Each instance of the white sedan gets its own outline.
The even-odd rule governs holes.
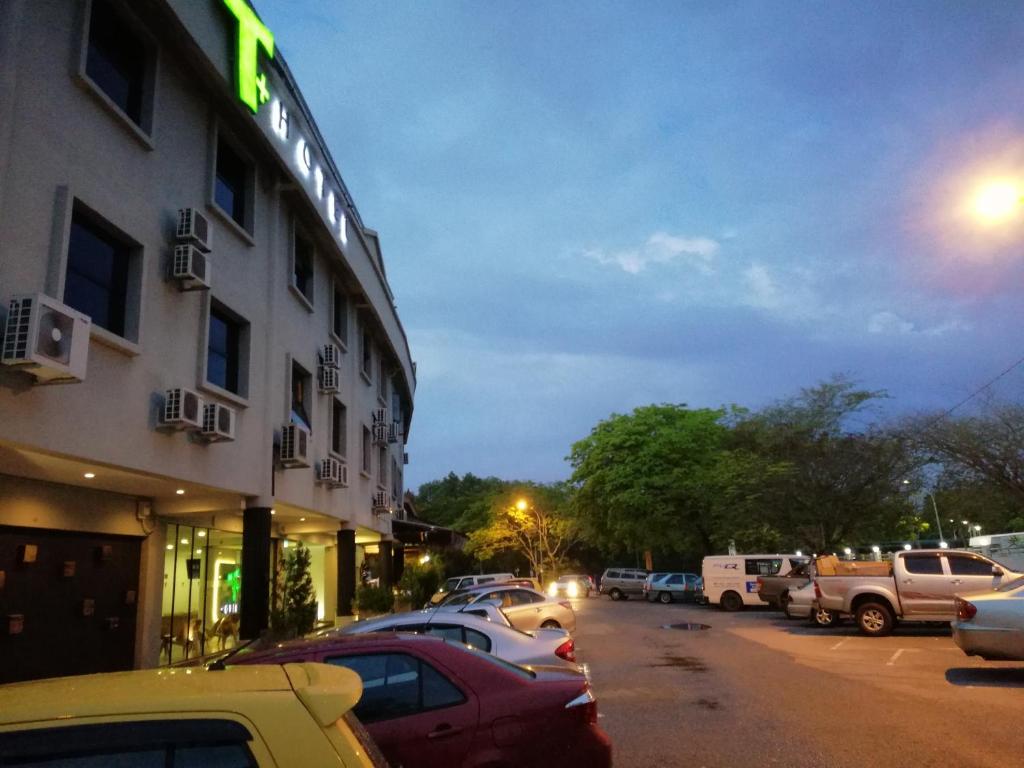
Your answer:
[[[956,598],[957,618],[952,622],[953,638],[957,645],[969,656],[979,656],[985,660],[1024,661],[1024,576],[1008,582],[990,592],[963,595]]]
[[[519,665],[568,665],[577,670],[574,641],[567,631],[560,629],[538,629],[528,633],[478,616],[455,612],[424,610],[390,615],[351,624],[341,628],[326,630],[320,634],[357,634],[385,631],[398,631],[434,635],[468,645]]]

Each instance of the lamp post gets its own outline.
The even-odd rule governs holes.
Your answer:
[[[940,543],[945,540],[942,533],[941,523],[934,495],[930,492],[927,494],[931,500],[935,516],[936,521],[938,528]]]

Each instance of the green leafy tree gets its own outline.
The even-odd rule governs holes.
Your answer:
[[[566,483],[549,484],[517,484],[507,490],[493,495],[489,501],[487,523],[470,534],[467,550],[482,560],[490,560],[502,553],[513,552],[525,559],[532,573],[539,577],[555,573],[561,569],[571,548],[581,539],[577,520],[569,513],[570,489]]]
[[[886,396],[885,392],[860,389],[846,377],[838,376],[737,422],[733,439],[747,451],[761,457],[773,470],[763,475],[759,497],[762,518],[781,535],[778,543],[784,548],[807,547],[828,552],[846,543],[912,537],[919,528],[916,511],[905,489],[908,480],[915,484],[920,458],[900,433],[879,428],[868,420],[872,405]]]
[[[316,595],[311,574],[311,555],[309,549],[299,542],[279,564],[279,572],[284,578],[279,578],[271,618],[272,627],[275,633],[284,636],[301,636],[311,632],[316,621],[317,609]]]
[[[609,551],[669,550],[700,553],[713,552],[720,534],[715,525],[723,519],[728,505],[746,504],[753,473],[762,471],[756,458],[730,449],[727,419],[733,413],[725,410],[690,409],[683,405],[666,404],[641,407],[627,415],[615,414],[595,426],[590,435],[574,444],[569,457],[573,470],[572,481],[575,487],[574,511],[587,540]]]
[[[422,518],[432,523],[468,533],[487,524],[489,517],[490,501],[494,494],[502,492],[510,483],[494,477],[480,478],[470,473],[460,477],[451,471],[446,477],[422,484],[415,495],[418,513]]]

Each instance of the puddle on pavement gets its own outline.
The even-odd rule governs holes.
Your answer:
[[[701,630],[707,630],[712,627],[709,625],[698,623],[679,623],[677,624],[670,624],[662,625],[661,629],[688,630],[694,631]]]
[[[701,659],[695,657],[683,656],[663,656],[663,663],[652,664],[651,667],[671,667],[680,669],[690,672],[703,672],[707,671],[707,667]]]

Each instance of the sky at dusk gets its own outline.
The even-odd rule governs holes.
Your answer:
[[[758,407],[840,372],[890,393],[889,414],[950,407],[1024,355],[1024,217],[986,224],[973,215],[970,195],[986,179],[1024,179],[1024,5],[1011,2],[830,3],[792,2],[323,2],[319,0],[257,0],[255,4],[298,82],[367,225],[379,231],[386,267],[419,374],[405,483],[409,488],[451,472],[545,481],[567,478],[569,446],[610,414],[654,402]],[[1024,379],[1019,368],[1000,382],[1001,394],[1020,397]]]

